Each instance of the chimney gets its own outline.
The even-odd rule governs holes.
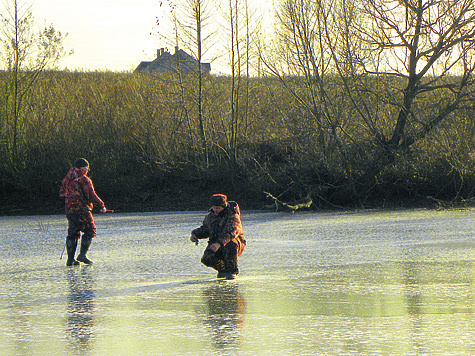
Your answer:
[[[175,46],[175,54],[178,54],[179,48],[178,46]]]
[[[164,48],[159,48],[161,49],[157,49],[157,58],[164,54]]]

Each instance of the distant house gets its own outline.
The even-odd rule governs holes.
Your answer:
[[[157,57],[152,61],[143,61],[138,65],[134,71],[134,73],[150,73],[169,72],[169,71],[186,73],[196,71],[197,71],[200,65],[202,73],[209,73],[211,69],[210,63],[201,63],[187,53],[176,46],[174,54],[170,54],[164,47],[157,50]]]

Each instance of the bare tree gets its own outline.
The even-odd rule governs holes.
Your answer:
[[[288,139],[296,149],[314,151],[312,156],[329,169],[336,167],[344,169],[345,185],[357,196],[379,184],[382,173],[402,155],[421,148],[428,136],[457,118],[457,112],[471,106],[475,97],[473,74],[475,63],[475,0],[411,0],[407,1],[363,0],[352,1],[344,0],[282,0],[278,2],[276,35],[273,42],[261,41],[261,61],[269,73],[280,81],[293,101],[288,104],[298,115],[288,115],[285,120]],[[298,147],[299,139],[304,143]]]
[[[211,10],[211,6],[209,0],[170,0],[170,5],[172,12],[171,16],[174,27],[174,37],[171,42],[178,48],[183,47],[192,53],[197,60],[197,66],[193,69],[191,74],[194,75],[197,81],[196,90],[194,93],[196,106],[193,112],[196,113],[196,118],[198,125],[198,130],[201,143],[201,148],[205,156],[206,164],[208,166],[208,136],[206,130],[206,121],[203,96],[204,80],[205,73],[203,71],[202,65],[203,57],[207,51],[208,42],[212,37],[212,31],[204,32],[209,25]],[[183,80],[183,72],[179,69],[177,75],[179,76],[183,102],[186,89]],[[194,90],[196,89],[188,86],[188,90]],[[186,109],[188,113],[192,112]]]
[[[63,47],[64,35],[56,31],[52,25],[39,32],[35,32],[34,20],[30,7],[17,0],[12,0],[7,3],[8,7],[7,11],[0,15],[2,34],[0,38],[4,49],[2,55],[7,77],[7,85],[3,94],[3,103],[1,113],[1,126],[0,131],[2,142],[11,154],[10,158],[14,161],[18,153],[18,149],[28,96],[35,84],[39,75],[50,65],[55,63],[66,54]]]
[[[241,83],[242,78],[241,73],[241,53],[239,37],[239,25],[240,21],[239,16],[239,0],[229,0],[230,37],[230,56],[231,78],[231,96],[230,100],[231,106],[231,140],[230,145],[233,159],[237,159],[237,143],[240,108],[239,104]]]
[[[454,112],[473,100],[474,88],[473,74],[475,63],[475,2],[470,0],[455,0],[443,1],[427,0],[395,1],[373,0],[359,2],[360,12],[350,15],[341,11],[340,43],[332,47],[335,66],[345,82],[348,95],[358,108],[358,112],[368,130],[376,140],[386,159],[380,162],[380,167],[392,161],[396,152],[407,149],[414,143],[423,139]],[[386,125],[377,124],[382,111],[370,110],[370,106],[377,101],[384,104],[387,114]],[[357,83],[356,91],[349,85],[351,76],[351,83]],[[346,2],[342,2],[341,10],[345,7]]]
[[[414,143],[423,139],[438,125],[466,103],[473,100],[473,83],[475,32],[475,2],[470,0],[452,0],[448,1],[428,0],[395,1],[377,0],[346,1],[282,0],[278,11],[279,27],[277,45],[273,47],[273,57],[264,51],[261,57],[271,74],[276,76],[314,120],[321,150],[325,152],[331,139],[344,157],[347,153],[346,144],[355,142],[357,138],[348,134],[348,125],[352,125],[352,132],[362,132],[358,127],[365,128],[363,133],[376,152],[370,155],[372,160],[370,174],[374,174],[393,161],[397,153],[408,148]]]
[[[277,78],[302,110],[301,116],[307,121],[297,124],[289,119],[289,130],[294,137],[313,137],[318,150],[326,156],[332,152],[337,151],[344,154],[344,148],[339,135],[344,132],[345,120],[349,113],[348,109],[344,104],[344,98],[339,91],[335,89],[334,67],[331,62],[332,55],[331,48],[327,42],[326,23],[328,27],[331,19],[325,19],[327,8],[323,2],[304,0],[283,0],[277,10],[277,18],[276,39],[271,45],[261,42],[260,49],[260,57],[269,74]]]
[[[229,66],[231,83],[230,86],[229,130],[230,129],[228,141],[229,151],[229,156],[235,161],[238,157],[239,136],[246,137],[248,128],[250,86],[250,76],[253,48],[252,38],[255,34],[260,24],[260,20],[255,16],[256,10],[251,6],[247,0],[242,1],[238,0],[227,0],[227,5],[223,14],[225,21],[221,30],[225,31],[227,40],[225,44],[225,51],[229,56],[227,66]]]

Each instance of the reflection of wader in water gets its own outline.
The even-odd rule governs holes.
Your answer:
[[[238,285],[232,284],[216,284],[204,290],[203,294],[206,299],[206,303],[208,307],[208,315],[205,322],[211,329],[214,341],[217,349],[228,349],[231,347],[237,348],[240,343],[242,330],[244,323],[244,317],[246,308],[246,304],[244,298],[239,292]]]
[[[92,285],[90,269],[86,268],[81,270],[69,269],[67,271],[69,290],[67,310],[68,315],[67,320],[68,339],[76,352],[71,353],[84,354],[85,351],[91,351],[91,341],[93,337],[92,329],[94,324],[93,318],[94,304],[93,304],[95,293]]]

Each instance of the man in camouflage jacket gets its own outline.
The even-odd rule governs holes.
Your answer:
[[[242,253],[246,245],[240,215],[240,209],[238,203],[231,201],[227,202],[227,196],[222,194],[216,194],[211,197],[211,207],[204,219],[201,227],[194,229],[191,233],[191,241],[197,243],[199,239],[203,239],[208,238],[208,245],[204,252],[201,262],[205,265],[218,271],[218,278],[234,279],[239,272],[238,265],[238,258]]]
[[[96,195],[92,181],[87,175],[89,168],[89,164],[86,159],[79,158],[75,163],[73,168],[71,168],[63,180],[60,190],[59,195],[65,199],[65,205],[66,215],[68,222],[68,234],[66,240],[66,245],[68,257],[66,265],[68,266],[77,265],[81,262],[88,264],[93,263],[85,256],[91,244],[92,240],[96,235],[96,228],[92,214],[93,205],[95,204],[101,208],[101,213],[106,211],[104,202]],[[76,260],[74,257],[81,231],[83,232],[80,252]]]

